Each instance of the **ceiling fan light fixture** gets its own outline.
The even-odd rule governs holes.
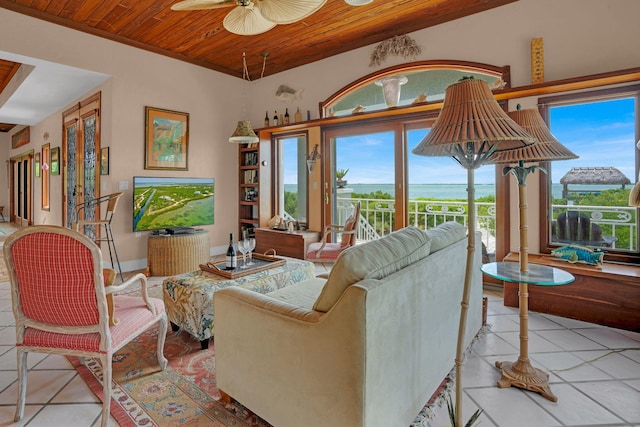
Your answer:
[[[251,1],[247,6],[236,7],[226,15],[223,21],[223,25],[226,30],[237,35],[255,35],[263,33],[275,27],[277,24],[264,18],[258,8],[254,6]]]
[[[326,0],[260,0],[257,5],[261,12],[263,17],[269,21],[279,24],[287,24],[295,22],[305,18],[309,16],[321,8],[326,2]]]
[[[368,4],[372,2],[374,0],[344,0],[345,2],[346,3],[351,6],[360,6]]]

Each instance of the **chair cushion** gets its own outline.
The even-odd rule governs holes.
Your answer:
[[[159,317],[164,311],[164,305],[162,300],[155,298],[148,298],[157,310],[155,316],[148,310],[141,297],[114,296],[115,315],[120,321],[116,326],[110,326],[112,348],[118,348],[143,331]],[[75,351],[100,352],[105,353],[100,348],[100,333],[74,334],[53,333],[26,327],[23,342],[16,345],[56,349],[66,349]]]
[[[345,249],[341,243],[326,243],[319,255],[318,256],[318,251],[323,243],[311,243],[308,247],[308,251],[306,255],[306,259],[311,260],[335,260],[341,252]]]
[[[457,222],[451,221],[440,224],[433,228],[427,230],[426,233],[430,238],[431,242],[430,252],[434,253],[454,243],[466,238],[467,234],[467,228]]]
[[[371,241],[347,248],[338,258],[332,269],[328,279],[313,307],[317,311],[326,312],[333,306],[348,287],[355,283],[365,279],[381,279],[429,255],[430,251],[430,239],[426,233],[414,226],[410,226],[394,232],[377,240]]]

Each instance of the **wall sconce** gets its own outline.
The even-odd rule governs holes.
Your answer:
[[[317,160],[321,159],[321,155],[318,151],[318,144],[315,144],[313,151],[307,156],[307,163],[309,175],[313,170],[317,161]]]

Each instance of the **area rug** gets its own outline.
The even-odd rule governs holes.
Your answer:
[[[113,372],[111,414],[122,427],[150,426],[271,427],[268,423],[234,400],[226,404],[220,401],[220,393],[216,386],[215,369],[215,344],[211,342],[208,350],[201,350],[199,341],[193,340],[185,333],[168,332],[164,350],[170,365],[164,371],[160,371],[156,356],[157,329],[153,328],[130,343],[113,357]],[[72,364],[98,398],[102,400],[102,368],[96,359],[85,359],[84,366],[77,357],[68,357]],[[428,426],[428,420],[432,417],[435,406],[441,406],[444,392],[449,393],[453,378],[451,373],[442,383],[439,389],[420,413],[410,427]]]
[[[113,369],[111,413],[121,426],[158,426],[271,427],[268,423],[234,400],[229,403],[223,403],[215,379],[215,344],[212,340],[207,350],[201,350],[200,342],[191,338],[187,333],[168,331],[163,353],[170,363],[164,371],[160,370],[156,356],[157,328],[152,328],[127,345],[113,357]],[[455,377],[453,369],[409,427],[427,427],[436,409],[444,403],[446,395],[452,393]],[[88,358],[83,365],[78,357],[68,357],[72,364],[98,398],[102,400],[102,369],[97,360]],[[149,294],[153,296],[162,289],[155,283],[150,285]],[[490,325],[484,325],[471,346],[489,330]]]
[[[184,333],[168,333],[164,349],[165,356],[169,361],[169,365],[164,371],[160,370],[156,356],[157,328],[153,328],[127,345],[113,357],[113,371],[111,413],[121,426],[200,426],[269,427],[267,423],[235,401],[226,404],[220,401],[220,393],[216,386],[215,373],[215,351],[211,344],[208,350],[201,350],[199,341],[193,340]],[[84,366],[77,357],[69,357],[70,361],[98,398],[102,399],[102,369],[97,360],[86,358]]]

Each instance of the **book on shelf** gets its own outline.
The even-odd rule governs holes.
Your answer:
[[[258,164],[258,152],[248,152],[244,154],[244,165],[247,166],[254,166]]]
[[[245,170],[244,173],[244,183],[246,184],[250,184],[257,183],[258,181],[258,177],[257,170],[253,169],[251,170]]]

